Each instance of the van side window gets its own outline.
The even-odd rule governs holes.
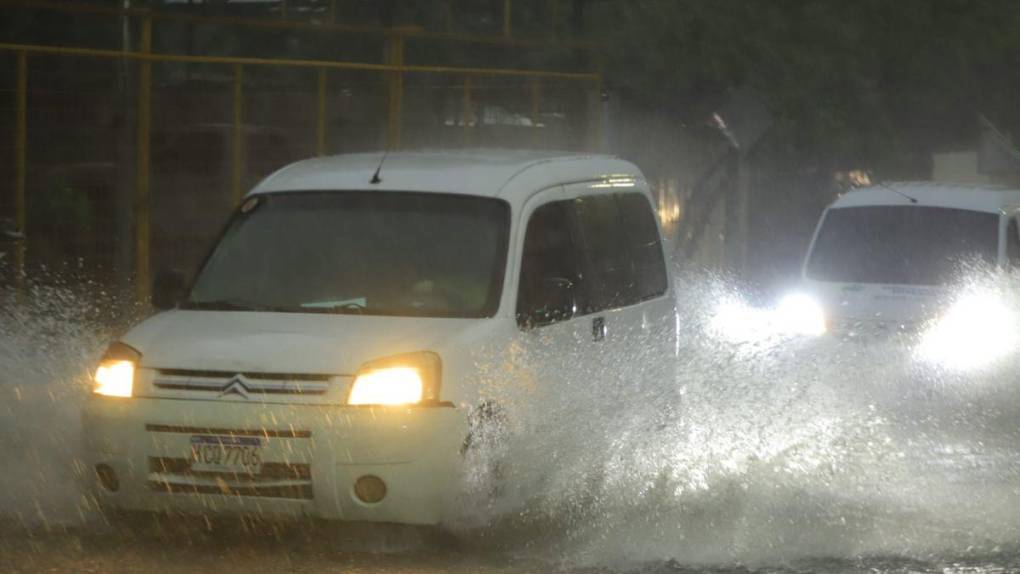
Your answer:
[[[634,277],[634,296],[641,301],[657,297],[665,293],[667,288],[667,276],[660,236],[651,205],[644,195],[636,193],[618,195],[618,199],[628,239],[628,255],[633,267]]]
[[[578,261],[566,214],[566,202],[560,201],[543,205],[534,211],[528,223],[524,243],[519,281],[517,305],[517,322],[522,327],[534,327],[546,325],[571,318],[576,310],[578,300],[581,294]]]
[[[1009,267],[1014,270],[1020,270],[1020,230],[1016,217],[1011,217],[1009,223],[1007,230],[1007,240],[1006,244],[1007,252],[1007,259],[1009,263]]]

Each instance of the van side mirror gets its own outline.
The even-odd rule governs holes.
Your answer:
[[[156,273],[153,284],[152,297],[152,303],[155,308],[161,310],[167,310],[175,308],[184,298],[186,294],[186,284],[184,274],[178,270],[162,270]]]
[[[531,294],[529,304],[518,314],[518,322],[521,327],[526,329],[544,326],[572,318],[576,312],[575,285],[569,279],[557,277],[543,279],[537,292]]]

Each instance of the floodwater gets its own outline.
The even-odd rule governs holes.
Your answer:
[[[82,493],[81,482],[88,471],[78,463],[79,408],[88,393],[89,369],[126,319],[113,297],[94,286],[34,287],[22,298],[0,293],[0,569],[6,571],[165,572],[545,572],[1020,572],[1020,386],[1012,358],[984,372],[961,375],[919,368],[914,335],[890,335],[866,341],[792,336],[745,328],[736,337],[718,325],[719,309],[747,306],[744,296],[717,278],[703,276],[678,285],[680,361],[651,356],[605,356],[575,376],[562,376],[564,364],[577,364],[582,357],[551,354],[525,337],[511,349],[490,350],[493,364],[527,366],[533,378],[523,385],[512,368],[495,368],[484,383],[505,408],[505,422],[468,454],[461,497],[450,503],[446,531],[387,526],[188,520],[146,517],[109,522]]]

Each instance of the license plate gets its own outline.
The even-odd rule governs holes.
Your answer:
[[[191,467],[192,471],[249,474],[257,474],[261,471],[262,457],[262,441],[260,437],[251,437],[204,435],[192,435],[191,440]]]

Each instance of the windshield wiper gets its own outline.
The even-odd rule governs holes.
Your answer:
[[[231,311],[285,311],[285,309],[276,307],[265,306],[238,299],[221,299],[223,300],[200,301],[190,301],[186,302],[182,305],[182,309],[193,309],[208,310]]]
[[[323,305],[302,305],[301,310],[303,312],[342,314],[362,314],[367,309],[366,305],[356,302],[348,302],[329,306]]]
[[[303,305],[295,307],[263,305],[241,299],[220,299],[222,300],[199,301],[188,301],[181,305],[181,309],[196,310],[233,311],[294,313],[345,314],[354,314],[359,315],[364,314],[367,306],[357,302],[347,302],[334,305]],[[389,314],[387,313],[376,313],[374,309],[372,314]]]

